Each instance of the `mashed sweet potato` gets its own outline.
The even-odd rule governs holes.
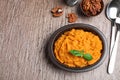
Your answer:
[[[61,35],[55,43],[54,46],[54,53],[56,57],[61,63],[70,67],[83,67],[93,64],[100,59],[101,55],[102,46],[102,42],[99,37],[91,32],[89,32],[79,29],[73,29],[69,31],[68,31]],[[90,53],[92,55],[93,59],[89,61],[85,60],[84,58],[75,56],[69,53],[70,50],[84,50],[85,53]]]

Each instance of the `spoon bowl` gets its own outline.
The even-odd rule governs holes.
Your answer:
[[[107,6],[106,11],[106,16],[109,20],[114,22],[118,14],[118,8],[116,4],[118,4],[114,1],[116,0],[111,1]]]

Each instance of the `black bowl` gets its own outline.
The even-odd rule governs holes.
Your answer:
[[[99,12],[95,15],[88,15],[83,9],[82,4],[82,0],[80,3],[80,9],[83,14],[88,17],[92,16],[96,16],[100,14],[103,10],[104,8],[104,4],[103,0],[101,0],[101,7],[100,12]]]
[[[82,72],[89,71],[96,68],[101,65],[104,61],[106,57],[106,56],[108,53],[107,52],[108,48],[107,45],[107,41],[104,35],[100,30],[95,27],[91,25],[79,23],[74,24],[66,25],[60,28],[54,32],[48,41],[49,41],[48,44],[47,48],[48,52],[48,55],[53,63],[58,67],[64,70],[70,71],[73,72]],[[57,39],[65,32],[70,30],[74,28],[75,29],[82,29],[86,31],[92,32],[94,34],[98,35],[99,37],[102,41],[103,48],[101,57],[97,62],[92,65],[81,68],[72,68],[65,65],[59,62],[56,58],[54,54],[53,48],[54,50],[54,44]]]

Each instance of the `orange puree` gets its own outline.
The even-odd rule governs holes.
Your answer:
[[[93,64],[99,60],[101,56],[102,44],[102,42],[99,37],[91,32],[88,32],[81,29],[73,29],[69,31],[68,31],[61,35],[55,43],[54,46],[54,53],[56,57],[61,63],[70,67],[83,67]],[[88,53],[92,55],[93,59],[89,61],[85,60],[84,58],[75,56],[69,53],[70,50],[84,50],[85,53]]]

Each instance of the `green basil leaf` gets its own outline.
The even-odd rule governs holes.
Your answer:
[[[91,54],[87,53],[83,55],[83,58],[89,61],[93,59]]]
[[[84,53],[83,49],[82,51],[74,50],[70,50],[70,53],[75,56],[78,56],[83,57]]]

